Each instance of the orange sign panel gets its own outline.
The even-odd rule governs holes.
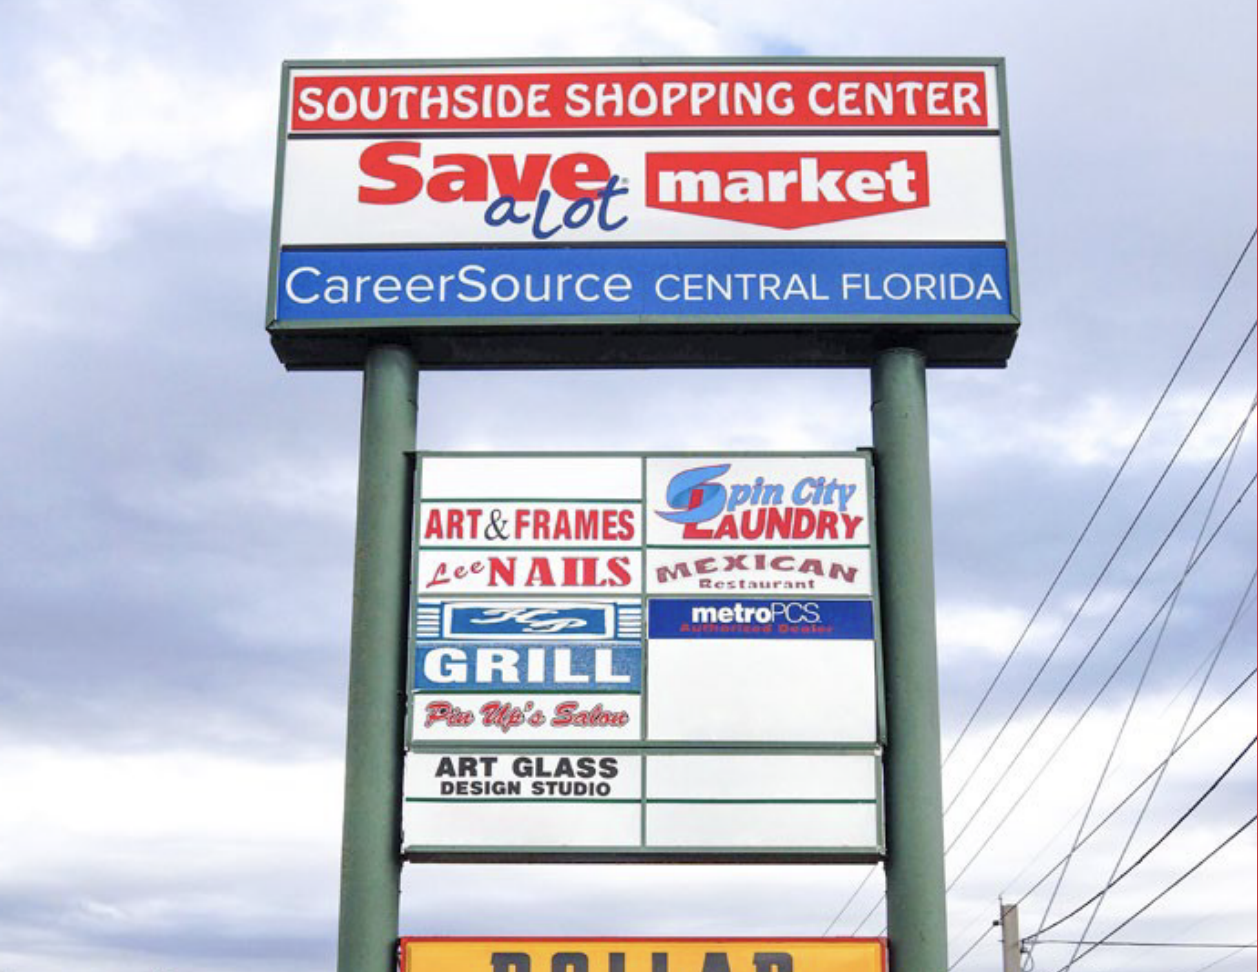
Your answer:
[[[401,972],[886,972],[886,947],[884,939],[792,938],[755,939],[747,938],[696,939],[692,938],[506,938],[484,939],[458,938],[403,938],[401,944]]]

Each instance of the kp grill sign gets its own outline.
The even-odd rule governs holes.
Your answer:
[[[854,63],[800,59],[717,64],[596,61],[570,64],[289,63],[285,66],[268,321],[277,352],[289,367],[354,367],[369,335],[411,338],[426,365],[490,367],[506,364],[866,364],[889,330],[943,364],[1003,364],[1013,344],[1018,312],[1001,61]],[[715,347],[677,340],[682,328],[721,338]],[[459,341],[419,340],[436,333]]]

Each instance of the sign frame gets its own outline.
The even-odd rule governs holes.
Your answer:
[[[422,369],[737,367],[869,367],[880,352],[895,347],[915,347],[933,366],[1004,367],[1015,343],[1021,315],[1004,58],[949,58],[705,57],[701,58],[588,58],[380,60],[296,60],[283,62],[266,310],[267,328],[275,352],[288,370],[355,370],[361,368],[372,344],[388,343],[408,345]],[[537,317],[417,317],[382,319],[283,320],[278,317],[280,235],[291,82],[294,72],[308,70],[578,68],[711,67],[868,68],[989,68],[995,72],[996,132],[941,129],[938,134],[999,138],[1003,181],[1009,313],[986,315],[838,314],[688,314],[565,315],[551,323]],[[915,244],[913,249],[928,250],[937,244]],[[623,243],[597,244],[612,251]]]
[[[644,829],[642,846],[576,846],[450,845],[403,842],[403,859],[409,863],[701,863],[713,864],[788,863],[878,863],[884,859],[886,848],[883,752],[886,744],[884,666],[877,549],[877,492],[871,448],[849,450],[798,450],[571,451],[535,450],[507,451],[416,450],[412,454],[412,518],[406,661],[405,752],[410,753],[446,753],[453,755],[477,753],[640,757],[643,785],[639,799],[645,829],[646,787],[646,758],[651,755],[868,755],[873,759],[876,844],[838,848],[807,845],[748,848],[736,847],[646,846]],[[868,601],[872,604],[875,713],[875,737],[873,742],[781,742],[605,740],[591,741],[523,741],[519,739],[440,740],[429,743],[413,743],[415,664],[416,659],[415,606],[423,595],[418,588],[420,511],[424,459],[632,459],[641,461],[642,509],[647,510],[647,461],[655,459],[714,459],[859,459],[864,465],[867,496],[866,509],[872,584],[869,595],[818,595],[818,599],[834,601]],[[639,591],[605,595],[608,599],[637,600],[642,604],[643,632],[642,710],[646,709],[646,674],[649,663],[647,617],[648,600],[685,599],[685,594],[649,595],[645,569]],[[512,594],[451,594],[458,599],[507,600]],[[648,551],[647,526],[643,519],[637,550]],[[403,804],[424,801],[403,795]]]

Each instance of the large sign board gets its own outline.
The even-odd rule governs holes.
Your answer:
[[[417,459],[404,836],[412,860],[876,860],[882,852],[880,786],[881,702],[870,462],[867,454],[595,455],[421,453]]]
[[[289,367],[357,367],[369,342],[386,339],[413,344],[424,367],[863,364],[888,343],[917,345],[939,364],[1003,365],[1013,345],[1019,314],[1002,61],[791,59],[689,62],[295,62],[284,65],[268,320],[276,351]]]
[[[406,937],[401,940],[401,972],[887,972],[886,940],[867,938],[715,938],[623,938],[605,939],[583,938],[434,938]]]

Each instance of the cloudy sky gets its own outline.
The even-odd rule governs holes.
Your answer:
[[[280,65],[284,58],[696,55],[1000,55],[1007,57],[1024,327],[1008,370],[931,374],[932,446],[945,744],[954,739],[1035,610],[1253,231],[1255,218],[1255,9],[1247,2],[742,2],[651,0],[631,5],[471,0],[445,6],[392,0],[178,3],[173,0],[0,0],[0,618],[0,971],[311,972],[333,968],[359,386],[356,374],[285,374],[262,330]],[[997,688],[946,767],[947,796],[978,767],[950,814],[950,926],[954,959],[984,933],[1001,895],[1017,900],[1069,849],[1151,646],[1159,649],[1090,821],[1097,821],[1164,757],[1208,672],[1192,721],[1198,725],[1253,668],[1255,524],[1253,424],[1226,459],[1254,398],[1255,259],[1250,250],[1123,476]],[[870,442],[867,376],[861,372],[422,374],[418,445],[432,449],[849,449]],[[867,868],[423,867],[405,872],[402,931],[411,934],[822,934],[867,873]],[[1252,827],[1117,937],[1131,941],[1250,943],[1255,931],[1255,841]],[[1186,824],[1107,899],[1091,935],[1109,932],[1254,814],[1252,749]],[[1172,761],[1127,857],[1150,845],[1246,747],[1256,722],[1251,680]],[[1052,910],[1060,916],[1103,886],[1143,799],[1137,796],[1074,859]],[[1080,970],[1252,970],[1253,951],[1098,949]],[[1093,595],[1088,592],[1238,348],[1241,354]],[[883,927],[876,874],[830,930],[876,934]],[[999,832],[991,835],[1133,643],[1136,650]],[[986,794],[1092,646],[1093,654],[1001,786]],[[1169,615],[1157,613],[1183,573],[1209,508],[1208,545]],[[985,748],[1057,641],[1054,659],[986,760]],[[1023,903],[1025,932],[1039,925],[1053,880]],[[995,968],[999,944],[990,935],[959,968]],[[1036,967],[1056,970],[1071,949],[1042,944]]]

